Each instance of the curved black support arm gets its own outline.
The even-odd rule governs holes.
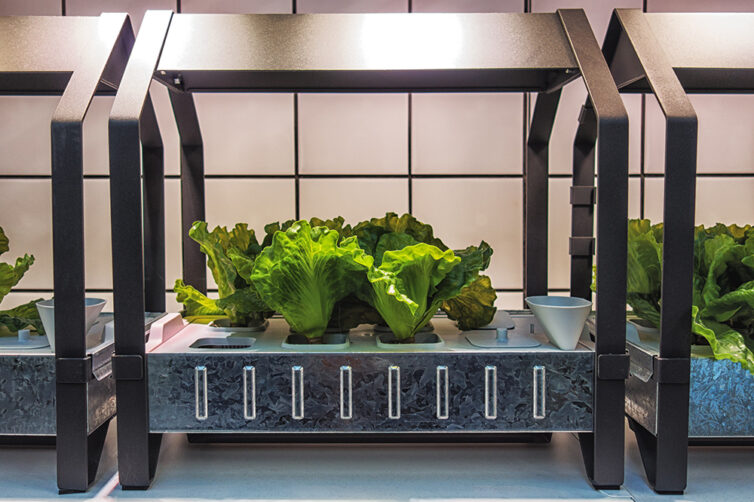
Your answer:
[[[656,387],[656,430],[648,431],[638,424],[632,424],[637,436],[648,479],[656,491],[681,492],[685,489],[687,477],[688,405],[689,392],[691,312],[692,303],[693,247],[697,140],[697,117],[681,83],[641,11],[632,9],[615,9],[603,50],[617,82],[625,86],[644,78],[655,95],[666,118],[666,150],[665,154],[663,259],[661,306],[661,334],[656,376],[652,382]]]
[[[119,464],[132,467],[120,470],[122,486],[145,486],[153,474],[149,460],[150,442],[148,420],[148,387],[145,356],[145,310],[165,311],[164,203],[163,146],[149,92],[150,84],[159,59],[172,15],[171,11],[149,11],[145,16],[119,91],[113,104],[109,124],[111,206],[113,258],[113,278],[115,313],[115,351],[113,367],[116,384],[118,423],[118,446]],[[144,207],[142,211],[142,182]],[[145,231],[142,236],[142,217]]]
[[[525,159],[524,180],[525,227],[524,236],[524,297],[548,294],[548,218],[549,196],[549,144],[562,88],[558,89],[548,93],[540,92],[537,97],[530,125]]]
[[[666,118],[666,133],[665,158],[663,263],[660,356],[664,358],[690,357],[689,335],[691,328],[692,285],[693,267],[693,242],[698,119],[695,112],[671,65],[656,39],[641,11],[633,9],[616,9],[614,15],[623,28],[644,74]]]
[[[597,150],[597,172],[600,192],[597,204],[597,259],[599,266],[597,273],[597,298],[595,359],[594,433],[579,436],[590,480],[596,486],[617,486],[623,483],[623,423],[624,391],[628,368],[625,351],[626,282],[628,191],[628,116],[600,48],[590,28],[583,10],[558,10],[589,95],[575,143],[575,160],[582,160],[574,165],[574,190],[572,200],[584,198],[578,191],[579,186],[592,186],[594,164],[588,165],[594,158],[592,139],[599,138],[601,144],[610,146]],[[572,267],[572,281],[587,279],[591,274],[584,255],[591,259],[591,239],[587,232],[591,227],[590,210],[576,210],[580,205],[574,205],[574,229],[588,235],[575,235],[571,242],[571,253],[582,259]],[[587,296],[581,282],[571,293]]]
[[[89,466],[99,459],[91,459],[88,444],[88,408],[86,340],[84,236],[83,165],[83,121],[91,101],[106,73],[114,74],[123,71],[133,42],[133,34],[127,14],[102,14],[98,22],[98,32],[91,38],[100,43],[92,43],[86,56],[79,59],[79,65],[73,72],[53,116],[51,125],[53,253],[55,305],[56,375],[56,417],[57,429],[58,485],[61,491],[85,491],[93,479]]]
[[[207,292],[206,267],[205,255],[201,252],[199,247],[189,236],[189,231],[194,222],[200,220],[205,220],[205,198],[203,144],[200,127],[192,94],[169,87],[170,99],[181,141],[181,197],[183,278],[186,283],[191,285],[204,294]],[[180,86],[180,79],[176,84]]]

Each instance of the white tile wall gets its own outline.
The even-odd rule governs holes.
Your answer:
[[[418,174],[494,174],[505,173],[522,174],[523,112],[523,95],[519,93],[495,94],[412,94],[412,172]]]
[[[408,211],[408,183],[406,179],[379,179],[301,179],[300,184],[300,209],[302,218],[310,218],[314,216],[322,218],[332,218],[338,216],[342,216],[351,224],[368,219],[381,216],[385,213],[391,211],[401,214]]]
[[[176,10],[176,0],[99,0],[95,1],[87,0],[66,0],[66,15],[98,15],[103,12],[125,12],[129,13],[134,30],[138,31],[142,19],[145,12],[150,9],[159,10]]]
[[[417,218],[433,226],[436,234],[451,248],[464,248],[469,245],[478,245],[481,240],[488,241],[494,252],[488,273],[495,288],[520,288],[522,283],[522,237],[523,205],[522,182],[517,179],[414,179],[413,184],[413,212]]]
[[[181,0],[181,12],[186,13],[291,13],[292,0]]]
[[[50,158],[51,144],[50,127],[52,116],[59,100],[58,96],[37,96],[33,97],[19,96],[0,96],[0,153],[0,174],[19,174],[23,175],[36,174],[50,174]]]
[[[407,12],[408,8],[408,4],[407,0],[297,0],[297,13],[352,13]]]
[[[300,94],[299,99],[299,135],[300,173],[307,174],[406,174],[408,170],[408,99],[406,94]]]
[[[413,0],[412,12],[518,12],[523,12],[524,2],[521,0]]]
[[[754,173],[754,95],[691,95],[690,100],[697,114],[698,126],[697,172],[704,173]],[[655,97],[648,97],[646,101],[646,144],[645,171],[651,173],[664,173],[665,131],[665,119]]]
[[[204,168],[206,174],[294,174],[294,143],[293,96],[289,94],[232,94],[198,94],[194,97],[201,129],[204,147]]]
[[[754,178],[748,177],[733,177],[717,178],[701,177],[697,179],[696,194],[696,224],[713,225],[719,222],[727,224],[737,223],[741,225],[754,223]],[[645,203],[646,217],[658,222],[662,220],[663,198],[664,183],[663,178],[648,178],[646,182]]]
[[[0,224],[4,229],[10,240],[11,250],[2,257],[3,261],[28,253],[35,255],[35,263],[17,286],[23,289],[47,289],[52,287],[53,268],[52,253],[51,183],[49,179],[5,179],[0,184]],[[84,182],[85,237],[85,258],[86,288],[110,288],[112,283],[111,264],[109,192],[109,182],[103,179],[89,179]]]
[[[32,1],[24,0],[3,0],[0,4],[0,15],[61,15],[62,5],[61,0],[36,0]]]

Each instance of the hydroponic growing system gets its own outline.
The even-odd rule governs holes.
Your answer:
[[[156,467],[162,432],[187,432],[198,441],[206,435],[262,441],[414,440],[501,440],[512,435],[569,431],[579,434],[589,479],[597,487],[615,487],[623,482],[623,396],[629,361],[625,353],[625,287],[628,135],[626,111],[582,10],[563,10],[553,14],[313,15],[198,15],[153,11],[146,15],[112,110],[110,125],[111,193],[113,240],[116,339],[113,360],[117,396],[120,482],[126,488],[148,488]],[[547,295],[548,143],[563,84],[582,77],[591,96],[582,116],[582,133],[574,169],[574,233],[571,240],[573,295],[590,298],[595,157],[602,194],[598,203],[599,306],[594,344],[587,338],[573,351],[563,351],[545,343],[537,349],[485,349],[472,346],[447,318],[432,321],[445,346],[407,349],[377,347],[369,333],[354,329],[349,348],[285,348],[280,345],[289,329],[277,318],[246,348],[207,347],[200,339],[211,335],[211,328],[191,324],[154,342],[156,348],[147,354],[143,335],[144,311],[163,305],[165,295],[162,150],[147,92],[153,78],[168,88],[181,142],[181,194],[184,237],[183,262],[184,280],[206,293],[205,259],[187,235],[192,222],[204,219],[204,176],[202,142],[192,92],[538,92],[527,142],[526,192],[525,295]],[[450,24],[459,31],[457,54],[434,54],[430,66],[422,50]],[[420,47],[406,46],[385,55],[396,26],[416,35],[405,40],[426,40]],[[529,311],[513,314],[514,333],[539,329]],[[373,28],[367,45],[361,32],[367,24]],[[595,154],[597,136],[604,147]]]
[[[694,210],[697,144],[697,117],[686,93],[754,93],[754,15],[746,13],[725,14],[679,13],[646,14],[633,9],[616,9],[613,14],[602,51],[621,92],[654,93],[666,118],[664,208],[664,246],[662,264],[661,326],[659,336],[628,339],[631,367],[626,389],[626,413],[637,440],[648,480],[657,492],[681,492],[686,488],[688,444],[749,444],[754,438],[754,376],[737,364],[728,361],[690,356],[690,345],[694,251]]]
[[[113,349],[112,331],[102,329],[112,315],[101,315],[95,328],[87,334],[85,327],[83,170],[82,123],[94,95],[113,95],[117,89],[134,40],[130,22],[125,14],[104,14],[99,17],[0,17],[0,95],[61,95],[51,122],[52,210],[54,265],[54,288],[56,309],[65,313],[55,317],[55,351],[48,349],[3,348],[0,352],[0,440],[3,444],[48,444],[57,446],[57,479],[60,492],[85,491],[95,477],[109,423],[115,412],[115,383],[110,370],[110,359]]]

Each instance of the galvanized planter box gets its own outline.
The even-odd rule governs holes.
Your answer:
[[[56,434],[56,413],[55,400],[56,368],[55,355],[48,346],[44,348],[11,351],[0,351],[0,435],[22,436],[27,435],[40,436]],[[106,335],[105,324],[112,320],[112,314],[102,314],[87,337],[87,354],[92,360],[92,368],[87,385],[87,432],[91,433],[115,415],[115,384],[112,374],[110,361],[113,350],[112,329]]]
[[[242,335],[257,338],[250,349],[190,349],[195,340],[212,335],[210,327],[192,324],[148,354],[150,432],[277,433],[306,432],[388,433],[401,432],[588,432],[592,430],[594,353],[583,345],[572,351],[563,351],[548,345],[543,335],[535,335],[542,345],[532,349],[485,349],[472,346],[451,320],[438,317],[433,320],[436,333],[444,340],[444,346],[420,349],[397,346],[393,351],[378,348],[372,329],[351,330],[349,349],[326,352],[283,348],[281,344],[290,331],[283,319],[273,319],[264,333]],[[515,316],[516,331],[529,333],[532,325],[540,333],[532,315]]]
[[[689,439],[698,439],[754,437],[754,376],[739,364],[728,360],[716,360],[711,355],[709,347],[697,346],[692,348],[690,367],[689,420]],[[657,384],[652,380],[652,359],[658,356],[658,339],[650,333],[642,335],[641,340],[631,336],[630,331],[627,344],[631,357],[631,374],[626,386],[626,413],[649,431],[656,434],[657,428]]]

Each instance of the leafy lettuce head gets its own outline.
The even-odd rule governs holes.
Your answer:
[[[311,226],[307,220],[294,222],[284,231],[275,231],[270,243],[256,259],[250,279],[265,303],[282,314],[293,329],[311,339],[318,339],[324,334],[336,303],[353,292],[374,261],[360,248],[355,236],[341,240],[337,231],[323,226]]]
[[[428,323],[431,318],[444,301],[457,297],[465,287],[471,284],[478,276],[479,268],[471,263],[478,260],[470,259],[465,267],[462,258],[449,249],[443,250],[430,244],[416,241],[406,234],[390,233],[382,236],[377,247],[375,258],[376,266],[371,268],[367,276],[371,288],[362,290],[360,294],[377,310],[400,341],[411,341],[418,330]],[[477,247],[475,253],[479,252]]]
[[[184,304],[185,314],[190,317],[206,316],[213,318],[220,316],[227,316],[231,324],[241,326],[262,324],[267,317],[272,315],[271,309],[262,301],[250,280],[250,276],[254,261],[262,249],[256,238],[254,231],[245,224],[237,224],[229,231],[224,227],[217,227],[209,232],[207,222],[197,220],[189,231],[189,236],[200,245],[200,249],[207,257],[207,264],[218,287],[219,300],[211,299],[179,279],[174,286],[178,301]]]
[[[10,310],[0,311],[0,336],[6,336],[15,335],[19,329],[30,327],[36,329],[40,333],[44,333],[35,305],[38,299]],[[0,263],[0,302],[22,278],[34,262],[34,256],[26,254],[22,257],[17,258],[14,264],[6,263]],[[0,256],[9,250],[9,240],[0,226]]]

